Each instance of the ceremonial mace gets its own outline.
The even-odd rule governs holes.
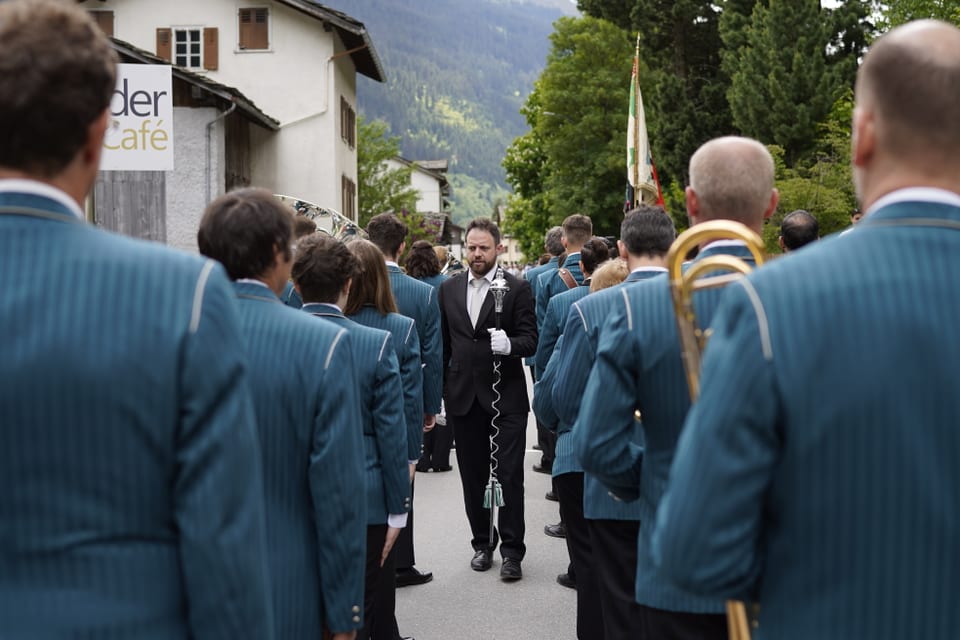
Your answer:
[[[500,415],[498,404],[501,397],[498,388],[501,381],[501,354],[493,354],[493,361],[494,381],[492,387],[494,398],[491,406],[494,412],[491,422],[490,449],[490,474],[484,494],[484,508],[490,509],[489,541],[492,545],[494,540],[497,507],[504,506],[502,487],[497,476],[498,462],[497,455],[499,448],[496,441],[496,437],[499,433],[497,422]],[[490,291],[494,297],[495,307],[495,327],[498,332],[501,328],[501,320],[504,296],[510,289],[504,277],[502,268],[498,266],[494,279],[490,286]]]

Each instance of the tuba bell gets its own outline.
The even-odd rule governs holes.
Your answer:
[[[743,277],[754,269],[745,261],[732,255],[718,255],[705,257],[684,268],[684,260],[691,249],[711,240],[741,240],[747,245],[758,267],[764,263],[764,244],[759,235],[741,223],[727,220],[715,220],[696,225],[679,235],[671,246],[667,258],[670,286],[681,345],[684,367],[692,403],[696,402],[700,392],[699,379],[702,353],[710,334],[710,329],[699,328],[693,304],[693,294],[697,291],[725,286]],[[756,619],[757,607],[751,606],[752,617],[747,614],[747,606],[742,602],[731,600],[726,603],[729,640],[749,640],[751,621]]]
[[[286,195],[274,194],[279,201],[292,208],[297,216],[302,216],[314,222],[319,231],[340,240],[345,240],[350,237],[355,236],[367,238],[366,232],[351,220],[334,209],[325,208],[305,200]]]

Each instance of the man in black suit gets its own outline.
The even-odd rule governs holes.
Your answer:
[[[522,577],[521,562],[524,556],[523,465],[525,448],[525,432],[529,409],[522,359],[535,353],[538,338],[534,299],[528,283],[497,267],[497,256],[502,248],[499,228],[489,219],[480,218],[468,223],[466,235],[466,253],[470,269],[441,284],[439,295],[443,344],[444,392],[448,421],[454,428],[458,465],[463,487],[466,513],[471,526],[474,555],[470,566],[477,571],[488,571],[499,539],[503,560],[500,575],[504,580],[517,580]],[[484,491],[488,481],[491,458],[490,436],[495,433],[497,475],[503,489],[504,506],[499,509],[498,529],[491,541],[489,533],[489,512],[484,507]],[[499,331],[490,287],[497,275],[505,280],[509,289],[504,296]],[[495,364],[499,361],[500,380],[495,392]],[[491,426],[497,412],[496,425],[498,432]]]

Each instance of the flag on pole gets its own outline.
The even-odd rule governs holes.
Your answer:
[[[639,53],[640,37],[638,33],[631,77],[630,96],[627,141],[627,169],[628,177],[625,204],[625,211],[635,206],[641,201],[649,203],[664,204],[660,186],[653,160],[646,128],[645,115],[639,83]]]

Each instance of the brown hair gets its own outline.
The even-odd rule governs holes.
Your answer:
[[[358,312],[364,305],[372,305],[382,315],[398,311],[392,291],[384,255],[376,245],[369,241],[361,238],[353,238],[347,244],[348,249],[357,259],[359,264],[344,311],[345,315],[352,315]]]
[[[304,303],[316,302],[336,303],[347,280],[354,277],[359,267],[357,259],[341,241],[321,233],[315,233],[305,238],[299,243],[296,258],[290,275],[299,288]]]
[[[201,220],[197,236],[200,253],[222,263],[231,279],[257,278],[263,275],[274,265],[277,251],[282,251],[285,259],[291,258],[291,243],[293,239],[294,217],[291,211],[267,190],[256,188],[243,188],[222,195],[208,205]]]
[[[57,175],[71,162],[87,141],[90,127],[109,106],[116,82],[116,56],[107,39],[86,11],[77,7],[76,3],[50,0],[12,0],[0,3],[0,153],[0,167],[12,168],[37,176],[49,178]]]
[[[587,242],[592,236],[592,222],[589,217],[581,214],[573,214],[564,219],[562,226],[563,237],[566,238],[568,245],[581,246]]]
[[[383,253],[392,257],[397,257],[401,246],[408,234],[408,229],[405,223],[398,218],[396,214],[389,212],[385,212],[372,217],[368,223],[366,230],[370,239]]]
[[[413,243],[408,253],[406,260],[406,270],[408,275],[415,278],[420,279],[440,274],[441,266],[439,259],[432,245],[426,241],[421,240]]]

